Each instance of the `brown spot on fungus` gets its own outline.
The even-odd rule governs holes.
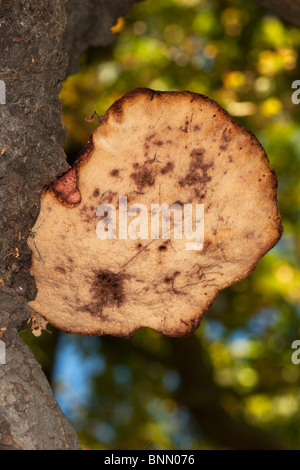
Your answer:
[[[117,194],[117,192],[114,192],[110,190],[106,192],[101,199],[101,203],[106,203],[111,204],[114,199],[116,198]]]
[[[93,310],[95,315],[100,314],[104,306],[111,307],[120,307],[125,299],[125,295],[123,285],[124,275],[119,273],[114,273],[108,270],[101,270],[96,273],[95,274],[93,282],[90,291],[92,297],[92,301],[90,305],[92,311]]]
[[[160,172],[163,174],[165,174],[171,172],[174,168],[174,163],[170,161],[162,168],[161,168]]]
[[[255,232],[253,231],[248,231],[250,232],[246,232],[245,237],[246,239],[250,239],[254,238],[255,234]]]
[[[159,251],[166,251],[167,250],[167,246],[165,245],[160,245],[158,248]]]
[[[153,170],[150,166],[150,168],[145,165],[142,166],[137,172],[131,173],[130,177],[133,179],[139,191],[142,191],[145,187],[154,185],[154,179]]]
[[[232,140],[233,136],[233,132],[232,128],[228,125],[227,125],[222,134],[222,135],[221,139],[225,141],[226,142],[230,142]]]
[[[188,133],[188,125],[184,125],[186,126],[180,126],[179,129],[181,132]]]
[[[201,148],[199,149],[193,149],[190,155],[191,159],[189,167],[188,172],[185,177],[179,180],[179,184],[182,188],[187,185],[190,186],[194,186],[198,184],[204,185],[211,181],[211,176],[208,175],[208,171],[214,166],[214,162],[212,161],[208,163],[204,163],[205,149]]]
[[[176,277],[177,276],[181,273],[177,271],[176,271],[170,276],[166,276],[164,280],[165,283],[171,283]]]
[[[62,267],[60,267],[58,266],[54,268],[56,272],[57,272],[64,275],[66,274],[66,270]]]
[[[146,137],[146,141],[150,141],[152,139],[156,136],[156,132],[154,133],[153,133],[149,135]]]

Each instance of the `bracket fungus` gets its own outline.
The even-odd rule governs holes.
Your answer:
[[[254,135],[231,119],[227,112],[215,102],[205,96],[189,92],[160,92],[147,89],[136,89],[115,102],[107,111],[101,124],[94,132],[72,168],[55,182],[46,186],[42,196],[40,213],[28,242],[32,252],[31,272],[35,277],[38,290],[36,299],[30,303],[32,309],[64,332],[97,335],[131,336],[140,327],[149,327],[168,336],[184,336],[194,331],[221,290],[247,277],[254,269],[258,262],[280,239],[282,227],[277,200],[277,179],[263,148]]]

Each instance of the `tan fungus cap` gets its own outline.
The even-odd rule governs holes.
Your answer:
[[[28,242],[33,253],[31,272],[35,277],[38,293],[31,305],[32,309],[58,328],[66,332],[88,335],[105,335],[129,336],[140,327],[148,327],[170,336],[183,336],[195,331],[203,316],[221,290],[247,277],[253,270],[258,262],[279,240],[282,230],[277,201],[277,180],[262,146],[251,132],[231,120],[227,112],[208,97],[188,92],[160,92],[147,89],[137,89],[125,95],[109,108],[102,123],[93,133],[91,139],[72,168],[55,182],[46,187],[42,197],[40,214]],[[204,209],[204,244],[202,249],[185,249],[194,240],[186,240],[182,224],[182,239],[178,238],[180,224],[175,225],[171,214],[170,233],[154,234],[151,219],[163,204],[182,208],[183,222],[186,207],[192,207],[193,230],[203,229],[203,215],[196,221],[196,205]],[[144,211],[131,215],[121,203],[126,196],[128,209],[135,204],[142,205]],[[124,216],[130,231],[124,230]],[[116,236],[101,240],[100,236]],[[132,238],[139,232],[142,238]]]

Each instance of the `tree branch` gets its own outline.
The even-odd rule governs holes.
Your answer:
[[[267,8],[276,13],[284,19],[299,27],[300,27],[300,0],[256,0],[257,2],[262,4]]]

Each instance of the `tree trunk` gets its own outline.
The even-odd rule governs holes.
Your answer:
[[[0,251],[0,345],[6,349],[5,365],[0,362],[0,449],[80,449],[76,434],[60,410],[39,365],[18,335],[18,331],[25,325],[31,314],[26,302],[36,296],[35,282],[29,273],[31,254],[27,246],[26,240],[39,212],[39,202],[43,187],[60,173],[68,168],[64,151],[65,130],[61,124],[61,106],[58,96],[62,82],[68,74],[76,71],[78,58],[89,45],[108,45],[113,39],[110,29],[119,17],[128,11],[134,0],[72,0],[68,2],[61,0],[2,0],[0,14],[0,50],[1,64],[0,79],[6,90],[5,104],[0,104],[0,203],[1,213],[0,228],[1,232]],[[5,103],[1,95],[0,103]]]

